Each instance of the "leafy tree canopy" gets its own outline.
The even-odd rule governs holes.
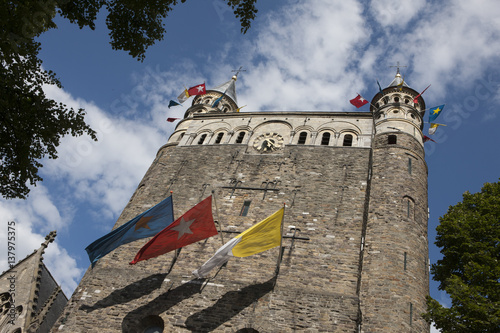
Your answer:
[[[451,299],[451,308],[445,308],[429,296],[427,300],[428,312],[423,316],[428,320],[432,320],[442,332],[500,332],[500,182],[496,183],[486,183],[479,193],[471,194],[467,191],[463,196],[463,201],[454,206],[450,206],[448,211],[440,220],[440,224],[437,228],[437,235],[435,244],[442,249],[443,258],[432,265],[433,279],[440,283],[439,289],[447,292]]]
[[[110,33],[110,43],[113,49],[126,51],[133,57],[144,61],[146,49],[157,41],[162,40],[165,32],[162,21],[179,1],[174,0],[0,0],[0,194],[5,198],[26,198],[29,192],[28,182],[33,185],[42,180],[37,171],[42,165],[39,160],[47,156],[53,159],[57,158],[57,148],[63,135],[79,136],[86,134],[96,141],[96,134],[84,121],[84,109],[75,110],[46,97],[42,85],[55,85],[61,88],[61,84],[52,71],[43,69],[38,55],[41,45],[35,39],[44,32],[57,27],[53,20],[57,14],[80,26],[94,29],[98,12],[105,9],[107,13],[106,23]],[[255,6],[256,0],[221,0],[233,9],[235,17],[240,19],[242,33],[246,32],[257,12]]]

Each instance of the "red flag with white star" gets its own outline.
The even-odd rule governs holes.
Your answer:
[[[140,261],[150,259],[182,247],[218,234],[217,230],[215,226],[212,214],[212,197],[210,196],[205,199],[196,205],[175,221],[157,234],[139,250],[134,259],[130,264],[135,264]]]
[[[359,93],[355,98],[350,100],[350,103],[356,107],[357,108],[359,108],[364,105],[368,103],[369,102],[365,99],[364,99]]]
[[[188,89],[188,93],[190,96],[197,95],[201,95],[206,94],[206,92],[205,83],[204,83],[192,87]]]

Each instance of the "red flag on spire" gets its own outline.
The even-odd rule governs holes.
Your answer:
[[[197,95],[201,95],[206,94],[206,92],[205,83],[204,83],[192,87],[188,89],[188,92],[189,96]]]
[[[214,223],[212,215],[212,204],[211,195],[196,205],[183,215],[165,228],[157,234],[139,250],[134,259],[130,264],[134,264],[140,261],[150,259],[190,244],[218,234],[217,230]]]
[[[426,87],[421,93],[416,96],[413,100],[414,103],[418,103],[418,99],[430,86],[430,85]]]
[[[425,135],[423,137],[423,142],[431,141],[433,142],[437,142],[435,141],[429,137]]]
[[[350,103],[356,107],[357,108],[359,108],[364,105],[368,103],[368,101],[363,98],[359,93],[355,98],[350,100]]]

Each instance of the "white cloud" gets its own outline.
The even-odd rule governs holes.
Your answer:
[[[154,158],[158,149],[167,139],[165,129],[161,127],[165,121],[161,122],[138,119],[127,119],[122,117],[110,115],[91,103],[73,98],[65,92],[51,86],[47,91],[48,96],[73,107],[82,107],[87,111],[86,121],[97,133],[98,141],[94,142],[88,136],[74,137],[64,137],[58,149],[60,158],[53,162],[49,160],[44,161],[43,175],[60,179],[62,183],[61,190],[74,196],[79,200],[88,202],[96,206],[109,217],[116,216],[123,208],[128,199]]]
[[[243,87],[239,89],[244,100],[251,100],[250,109],[305,110],[309,109],[330,110],[334,104],[337,108],[347,105],[349,96],[355,94],[356,89],[363,89],[363,84],[358,78],[357,61],[363,53],[362,49],[368,40],[370,33],[361,15],[362,8],[355,0],[336,2],[315,0],[306,2],[302,1],[292,6],[285,7],[281,12],[268,15],[265,26],[259,28],[259,34],[254,42],[244,45],[241,63],[254,63],[242,77]],[[357,81],[356,88],[352,86]]]
[[[418,15],[420,11],[425,5],[426,1],[422,0],[403,1],[397,0],[372,0],[369,7],[376,21],[383,27],[389,27],[393,26],[398,29],[406,26],[411,19]]]

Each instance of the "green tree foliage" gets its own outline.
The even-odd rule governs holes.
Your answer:
[[[46,85],[62,86],[55,74],[42,68],[42,63],[38,56],[41,45],[35,39],[44,32],[57,27],[53,20],[57,14],[80,26],[94,29],[97,15],[103,9],[107,14],[106,23],[109,30],[111,48],[125,51],[140,61],[144,60],[146,49],[157,41],[162,40],[165,32],[162,21],[179,1],[174,0],[0,0],[0,194],[5,198],[26,198],[29,192],[28,183],[34,185],[43,179],[37,174],[41,166],[40,159],[47,157],[57,159],[57,146],[64,135],[78,136],[86,134],[96,141],[96,134],[84,121],[84,109],[75,110],[46,97],[42,87]],[[240,19],[242,33],[246,32],[257,12],[255,5],[256,0],[221,0],[233,9],[235,17]]]
[[[437,228],[437,235],[435,244],[442,249],[443,258],[432,266],[433,279],[440,283],[439,289],[447,292],[451,299],[452,304],[450,308],[445,308],[429,296],[427,300],[428,312],[423,316],[428,320],[432,320],[442,332],[500,332],[500,182],[495,183],[486,183],[479,193],[472,194],[468,192],[464,193],[462,202],[450,207],[448,211],[440,220],[440,224]]]

